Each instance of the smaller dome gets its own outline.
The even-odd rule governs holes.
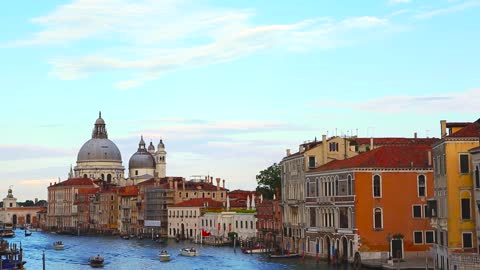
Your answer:
[[[148,152],[135,152],[137,153],[133,154],[129,161],[129,169],[135,169],[148,168],[155,169],[155,161],[153,156]]]
[[[151,141],[148,147],[148,151],[154,151],[155,150],[154,146],[152,142]]]

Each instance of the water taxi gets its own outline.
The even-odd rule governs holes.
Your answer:
[[[15,236],[15,232],[11,229],[0,229],[0,237],[5,238],[10,238]]]
[[[62,241],[58,241],[53,243],[53,248],[56,250],[64,250],[64,245]]]
[[[193,248],[185,248],[181,249],[181,255],[184,256],[191,257],[195,256],[199,256],[198,250],[197,252],[196,249],[192,247]]]
[[[165,250],[162,250],[159,254],[160,261],[164,262],[169,261],[170,261],[171,257],[169,253]]]
[[[104,262],[104,258],[101,256],[99,255],[94,256],[90,257],[89,262],[92,267],[103,267]]]

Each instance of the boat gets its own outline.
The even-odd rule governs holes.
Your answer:
[[[241,249],[243,250],[241,251],[246,254],[266,253],[273,251],[271,249],[264,246],[265,245],[258,244],[252,247],[246,248]]]
[[[101,256],[99,255],[94,256],[90,257],[89,262],[92,267],[103,267],[104,262],[104,258]]]
[[[64,245],[62,241],[58,241],[53,243],[53,248],[56,250],[64,250]]]
[[[32,232],[28,230],[25,230],[25,236],[28,237],[26,236],[31,236],[32,234]]]
[[[22,246],[20,242],[20,247],[18,250],[16,244],[12,245],[11,245],[6,241],[2,239],[0,239],[0,258],[1,262],[0,265],[0,269],[23,269],[23,265],[27,262],[22,260],[23,254]]]
[[[301,255],[297,253],[287,253],[283,254],[270,254],[269,257],[272,258],[296,258],[301,257]]]
[[[181,249],[181,255],[184,256],[191,257],[195,256],[199,256],[198,250],[197,252],[196,249],[192,247],[193,248],[185,248]]]
[[[130,236],[128,235],[122,235],[121,238],[125,240],[129,240],[130,238]]]
[[[0,232],[0,237],[5,238],[11,238],[15,236],[15,232],[11,229],[1,229]]]
[[[170,256],[166,250],[162,250],[159,254],[160,261],[164,262],[169,261],[170,261],[171,257]]]

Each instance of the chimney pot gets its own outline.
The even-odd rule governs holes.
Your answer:
[[[416,140],[417,136],[417,132],[414,133],[414,137]]]
[[[286,149],[286,155],[289,156],[291,155],[291,150],[290,149]]]

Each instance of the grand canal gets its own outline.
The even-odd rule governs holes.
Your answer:
[[[315,269],[328,270],[332,269],[347,270],[352,269],[347,265],[340,265],[332,266],[324,262],[316,263],[314,259],[281,259],[273,260],[263,255],[250,255],[244,254],[237,248],[235,253],[233,247],[217,247],[196,245],[189,242],[180,242],[170,241],[166,244],[159,244],[149,239],[136,239],[124,240],[118,237],[68,236],[34,231],[32,236],[25,237],[23,231],[16,229],[16,237],[7,240],[11,243],[21,243],[24,250],[25,270],[42,270],[42,253],[45,252],[46,264],[46,269],[57,270],[65,269],[66,270],[89,269],[88,257],[98,254],[104,256],[106,262],[103,269],[178,269],[182,270],[193,269],[227,269],[231,270],[250,269],[274,270],[281,269],[296,269],[300,270]],[[183,247],[189,247],[194,246],[201,252],[199,257],[183,257],[179,255],[179,250]],[[167,249],[173,258],[170,262],[160,262],[157,255],[161,249]],[[53,249],[52,244],[56,241],[63,241],[65,245],[65,250],[58,251]]]

